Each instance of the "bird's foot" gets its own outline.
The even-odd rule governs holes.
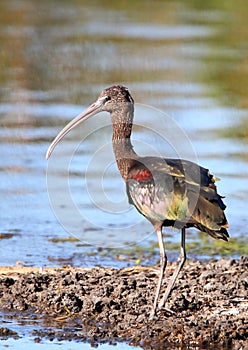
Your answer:
[[[169,314],[170,315],[175,315],[176,313],[170,309],[166,308],[163,306],[162,307],[158,306],[157,311],[158,312],[165,312]]]
[[[175,315],[175,312],[169,309],[164,307],[165,306],[159,306],[156,308],[152,308],[152,310],[149,317],[149,321],[151,321],[155,319],[158,314],[158,313],[162,312],[166,312],[167,313],[171,316],[171,315]]]
[[[157,312],[153,309],[150,314],[149,319],[149,321],[153,321],[155,317],[156,313]]]

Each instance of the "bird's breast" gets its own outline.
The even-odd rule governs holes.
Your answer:
[[[135,205],[139,212],[151,221],[157,221],[162,222],[165,220],[174,220],[182,218],[183,221],[185,217],[187,209],[186,197],[184,195],[184,191],[180,192],[176,191],[173,185],[173,177],[163,177],[163,180],[152,177],[145,181],[145,173],[141,175],[139,174],[133,178],[127,181],[127,193],[131,204]]]

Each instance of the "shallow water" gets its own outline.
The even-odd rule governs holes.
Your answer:
[[[226,197],[227,214],[231,227],[229,231],[231,236],[238,239],[247,235],[248,220],[246,211],[248,170],[247,143],[248,74],[247,49],[247,7],[245,2],[232,3],[223,1],[208,3],[157,1],[152,5],[134,1],[130,7],[125,2],[69,1],[12,1],[2,0],[0,4],[0,153],[0,185],[2,195],[0,205],[0,252],[2,265],[12,265],[17,262],[37,266],[59,266],[67,263],[82,266],[104,265],[118,267],[125,266],[130,262],[115,256],[97,254],[105,247],[125,247],[136,242],[144,250],[157,240],[152,228],[127,202],[124,186],[116,168],[111,147],[111,129],[108,115],[102,114],[88,121],[65,138],[49,161],[44,160],[48,145],[67,122],[94,101],[103,88],[119,83],[128,87],[137,103],[133,139],[135,150],[140,154],[153,154],[191,159],[208,168],[221,180],[218,184],[219,192]],[[167,230],[171,242],[179,242],[179,234],[174,230]],[[147,263],[155,263],[159,255],[153,259],[148,259]],[[204,252],[204,258],[208,258],[208,253]],[[79,238],[70,241],[68,237]]]
[[[108,115],[103,114],[89,120],[65,138],[57,148],[49,162],[45,161],[45,153],[51,141],[62,127],[96,98],[103,88],[118,83],[128,86],[137,103],[133,136],[134,149],[140,154],[153,154],[191,159],[208,168],[222,181],[218,183],[219,192],[226,197],[227,215],[231,225],[230,234],[233,238],[246,235],[248,222],[246,212],[248,167],[247,162],[247,136],[239,139],[233,132],[227,137],[223,136],[223,130],[247,126],[247,65],[245,53],[246,43],[245,7],[228,7],[221,3],[197,8],[193,2],[157,2],[151,10],[147,3],[141,10],[137,1],[130,7],[120,4],[89,2],[80,3],[64,1],[62,7],[55,1],[34,2],[2,1],[0,33],[1,53],[0,101],[1,141],[0,185],[2,194],[0,230],[1,234],[1,264],[11,265],[18,261],[30,265],[54,266],[68,260],[76,253],[82,257],[71,262],[78,265],[115,264],[110,261],[88,257],[88,252],[93,255],[99,247],[120,247],[135,243],[146,246],[157,240],[151,226],[127,202],[124,185],[118,173],[114,160],[111,145],[111,127]],[[81,242],[54,243],[48,240],[69,237],[76,236]],[[178,242],[179,236],[177,232],[168,230],[171,242]],[[150,108],[157,107],[159,112]]]
[[[1,327],[6,327],[13,332],[17,332],[18,336],[3,337],[1,340],[1,346],[5,348],[12,349],[39,349],[43,348],[67,350],[70,349],[70,350],[85,349],[91,349],[96,347],[102,350],[121,349],[126,349],[130,350],[135,349],[142,349],[139,347],[134,347],[124,343],[102,344],[82,342],[78,341],[64,340],[59,339],[55,336],[49,336],[49,331],[57,332],[63,335],[63,331],[69,332],[68,331],[80,333],[83,329],[72,327],[59,328],[53,327],[49,327],[41,322],[37,321],[27,317],[15,316],[11,317],[1,313]],[[36,332],[40,330],[47,332],[48,336],[44,338],[39,337]]]
[[[14,340],[10,338],[2,341],[2,345],[10,349],[16,349],[18,345],[19,350],[23,349],[27,349],[27,346],[34,350],[43,348],[46,349],[49,347],[49,349],[74,350],[82,349],[82,346],[85,349],[91,349],[95,347],[90,344],[85,343],[82,345],[82,343],[78,343],[70,341],[59,341],[55,340],[55,341],[44,340],[40,343],[35,343],[32,337],[26,337],[19,340]],[[97,348],[101,350],[121,349],[125,350],[140,349],[142,348],[137,347],[133,347],[127,344],[119,343],[113,345],[105,344],[97,344]]]

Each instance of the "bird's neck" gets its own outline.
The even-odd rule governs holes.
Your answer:
[[[122,121],[125,119],[119,118],[119,120],[112,115],[112,122],[114,119],[113,128],[113,132],[112,141],[113,149],[119,171],[124,180],[127,180],[128,174],[130,170],[135,163],[137,158],[137,155],[133,149],[130,137],[131,137],[132,125],[133,113],[128,120]]]

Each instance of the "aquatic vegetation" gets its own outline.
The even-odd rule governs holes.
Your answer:
[[[241,139],[243,142],[248,143],[248,118],[245,118],[238,124],[231,127],[226,128],[218,130],[218,133],[221,134],[222,137],[228,138],[232,138]]]

